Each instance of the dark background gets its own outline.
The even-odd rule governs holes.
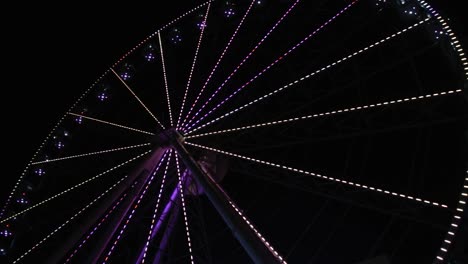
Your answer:
[[[2,69],[2,109],[4,142],[3,147],[5,172],[2,177],[3,181],[0,188],[0,201],[3,202],[8,192],[39,145],[57,121],[82,92],[100,75],[123,54],[141,40],[172,19],[196,5],[188,1],[165,1],[163,6],[152,7],[147,3],[133,6],[121,5],[107,5],[105,9],[86,4],[61,6],[46,5],[28,6],[16,6],[3,10],[14,19],[2,22]],[[468,42],[467,23],[466,15],[463,11],[463,1],[454,1],[438,0],[429,2],[445,16],[449,18],[452,26],[463,44]]]

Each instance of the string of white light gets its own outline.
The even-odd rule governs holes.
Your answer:
[[[36,162],[34,162],[30,165],[34,165],[48,163],[65,160],[83,157],[108,153],[125,150],[136,148],[139,148],[152,145],[150,144],[152,143],[143,143],[145,144],[141,144],[123,147],[110,149],[99,151],[81,154],[73,155],[54,159],[50,159]]]
[[[75,116],[87,119],[93,121],[109,125],[125,129],[150,135],[154,135],[154,133],[149,132],[122,125],[114,123],[99,119],[71,112],[68,112],[68,116],[69,115]]]
[[[178,178],[179,191],[180,193],[181,201],[183,212],[185,227],[186,234],[187,238],[188,246],[190,257],[191,264],[194,264],[194,261],[191,241],[190,236],[189,225],[188,221],[184,195],[183,183],[181,174],[180,169],[178,156],[176,154],[176,159],[175,157],[176,162]]]
[[[184,95],[182,102],[178,119],[176,125],[178,127],[182,116],[187,96],[191,83],[194,70],[196,65],[199,52],[203,38],[205,29],[207,26],[208,15],[210,10],[211,4],[212,3],[209,3],[202,23],[200,27],[200,34],[195,53],[194,57],[190,71]]]
[[[165,64],[164,55],[161,37],[160,33],[158,33],[158,38],[160,50],[161,60],[163,73],[165,88],[167,102],[170,121],[171,128],[173,125],[173,119],[171,106],[169,90]]]
[[[239,127],[204,133],[188,136],[186,137],[187,139],[219,134],[244,130],[282,124],[298,121],[321,117],[350,112],[361,110],[374,108],[382,106],[386,106],[400,103],[409,102],[425,99],[432,98],[445,95],[456,94],[462,92],[461,88],[456,90],[452,90],[436,93],[399,99],[372,104],[360,106],[325,112],[309,115],[274,121]]]
[[[353,182],[336,178],[331,177],[316,173],[295,168],[253,158],[217,149],[201,145],[188,142],[185,142],[185,144],[219,153],[230,156],[266,165],[282,169],[315,177],[322,179],[339,183],[359,188],[393,196],[418,202],[438,207],[444,208],[448,208],[448,206],[444,204],[427,200],[412,196],[404,194],[394,192],[379,188]]]

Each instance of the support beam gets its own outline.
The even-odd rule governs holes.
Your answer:
[[[223,219],[226,224],[231,230],[236,239],[239,241],[253,261],[255,263],[283,263],[260,239],[255,233],[243,220],[240,216],[229,203],[229,200],[222,189],[212,179],[208,174],[204,172],[198,163],[192,157],[183,145],[181,136],[176,130],[170,130],[165,132],[169,139],[172,147],[175,148],[178,154],[188,169],[192,172],[192,176],[197,183],[203,188],[204,192]]]

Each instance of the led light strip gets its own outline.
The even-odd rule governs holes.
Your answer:
[[[148,236],[144,247],[144,251],[142,259],[140,263],[144,263],[146,258],[149,245],[151,238],[153,234],[153,228],[156,222],[157,215],[161,198],[164,187],[168,169],[171,159],[172,154],[172,150],[170,150],[169,156],[166,165],[162,180],[160,189],[159,190],[158,196],[151,223]]]
[[[151,116],[164,130],[165,128],[162,124],[150,110],[135,93],[128,85],[119,75],[120,74],[116,73],[114,69],[112,67],[110,70],[119,80],[127,89],[140,104]]]
[[[300,0],[296,0],[293,4],[267,33],[256,45],[242,61],[228,77],[208,100],[203,106],[202,110],[205,106],[219,91],[232,77],[240,68],[253,54],[263,43],[269,36],[292,10],[296,6]],[[249,13],[253,5],[257,1],[253,0],[247,11],[236,29],[233,35],[229,41],[221,56],[218,60],[209,76],[198,95],[195,101],[192,105],[189,111],[183,121],[181,126],[184,126],[186,120],[192,112],[201,95],[202,94],[213,75],[231,44],[237,33],[239,29],[242,25],[245,19]]]
[[[377,107],[391,105],[401,103],[408,102],[440,96],[460,93],[463,90],[460,89],[456,90],[452,90],[443,92],[411,97],[378,103],[367,105],[348,108],[305,116],[291,118],[282,120],[274,121],[251,125],[235,128],[227,129],[216,131],[199,134],[185,137],[186,139],[195,138],[204,136],[213,135],[244,130],[255,128],[263,127],[282,124],[297,121],[311,119],[313,118],[326,116],[343,113],[351,112],[359,110],[369,109]]]
[[[151,143],[145,143],[143,144],[135,145],[124,147],[117,148],[99,151],[82,154],[75,155],[64,157],[53,159],[45,160],[31,163],[31,165],[34,165],[48,163],[52,162],[65,160],[89,156],[102,154],[119,151],[124,150],[132,149],[134,148],[138,148],[151,145]]]
[[[389,36],[378,41],[351,54],[325,66],[318,70],[302,77],[282,87],[277,89],[254,100],[219,117],[212,120],[189,131],[187,134],[190,134],[198,130],[214,123],[239,111],[245,108],[263,100],[273,95],[293,86],[318,74],[345,61],[370,49],[378,46],[385,42],[398,36],[428,21],[431,18],[426,18],[426,19],[410,26]]]
[[[241,211],[241,210],[237,208],[237,206],[233,203],[231,199],[229,197],[228,201],[233,208],[242,218],[245,222],[254,232],[257,236],[257,237],[261,239],[261,240],[274,255],[280,260],[282,264],[287,264],[287,263],[271,245],[263,236],[253,225],[248,219]]]
[[[120,204],[127,195],[126,192],[117,202],[107,213],[98,223],[93,229],[81,242],[78,246],[70,255],[66,260],[64,263],[69,263],[74,256],[75,256],[79,249],[81,249],[83,246],[99,228],[108,218],[119,204]]]
[[[468,177],[466,177],[461,195],[461,198],[457,206],[456,211],[453,217],[452,222],[445,238],[438,252],[435,257],[434,264],[439,264],[444,263],[448,250],[450,247],[458,229],[458,226],[464,213],[465,208],[468,195]],[[459,41],[448,24],[443,17],[438,14],[438,12],[428,5],[426,1],[422,0],[415,0],[420,3],[422,7],[426,9],[433,16],[434,16],[441,25],[448,36],[452,45],[457,52],[463,67],[465,74],[465,81],[468,80],[468,64],[467,57],[463,50]]]
[[[112,171],[142,157],[146,155],[152,151],[150,150],[149,150],[131,159],[126,161],[95,176],[76,185],[50,197],[26,209],[14,214],[13,215],[1,220],[0,224],[5,222],[16,217],[29,211],[44,204],[61,196],[79,187],[99,178],[104,175]]]
[[[44,238],[34,245],[34,246],[24,253],[14,261],[13,260],[13,264],[17,263],[42,244],[48,239],[72,221],[96,202],[99,200],[110,191],[114,188],[126,178],[128,176],[125,176],[101,194],[90,203],[84,207],[74,215],[53,231],[50,233]]]
[[[160,167],[163,163],[167,155],[167,151],[165,151],[154,171],[151,176],[147,182],[145,187],[139,197],[136,203],[132,206],[132,210],[128,216],[118,235],[114,241],[105,258],[102,263],[107,263],[110,257],[121,238],[128,225],[133,217],[134,214],[138,208],[141,202],[149,188],[156,174],[159,170]]]
[[[165,85],[165,89],[167,102],[170,120],[170,124],[172,128],[173,125],[173,122],[172,111],[171,107],[169,90],[165,64],[164,55],[161,37],[159,31],[158,33],[158,38],[160,50],[162,67],[164,80]]]
[[[179,116],[175,127],[179,127],[180,119],[181,119],[185,104],[187,96],[192,79],[193,74],[196,64],[199,52],[203,38],[205,29],[207,26],[207,21],[209,12],[211,5],[211,3],[209,3],[201,26],[199,39],[197,45],[194,57],[189,75],[189,76],[181,106]]]
[[[192,248],[190,236],[189,226],[186,209],[185,203],[183,186],[178,157],[176,154],[176,162],[178,178],[179,191],[180,193],[182,208],[183,210],[184,220],[186,232],[188,245],[190,257],[191,264],[194,264],[194,260],[192,252]]]
[[[197,112],[186,127],[189,130],[199,123],[238,93],[239,92],[265,73],[267,71],[294,51],[307,41],[314,36],[337,18],[355,4],[360,0],[354,0],[348,5],[344,8],[311,33],[291,48],[282,55],[275,60],[269,65],[258,73],[252,78],[247,82],[236,90],[234,92],[224,99],[208,112],[193,123],[191,123],[194,118],[199,114],[203,107]],[[210,101],[206,101],[204,105],[205,106]]]
[[[106,121],[95,118],[90,117],[79,114],[78,114],[71,112],[66,113],[69,115],[80,117],[97,122],[113,126],[126,129],[129,130],[146,134],[150,135],[154,135],[154,133],[149,132],[122,125]]]
[[[238,154],[232,153],[217,149],[188,142],[185,142],[185,144],[196,147],[212,151],[226,155],[250,161],[256,162],[262,164],[287,170],[307,175],[313,176],[319,178],[344,184],[363,189],[377,192],[402,198],[407,199],[434,206],[444,208],[448,208],[448,206],[444,204],[431,201],[415,197],[386,190],[362,184],[355,183],[350,181],[343,180],[315,173],[278,164],[270,162],[252,158]]]

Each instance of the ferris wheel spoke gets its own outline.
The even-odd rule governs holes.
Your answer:
[[[425,199],[420,198],[409,195],[398,193],[380,188],[357,183],[349,181],[331,177],[317,173],[312,172],[283,165],[257,159],[233,153],[209,147],[197,144],[186,142],[186,144],[192,146],[212,151],[229,156],[234,157],[245,160],[282,169],[288,171],[299,173],[305,175],[311,176],[325,180],[347,185],[350,186],[391,196],[409,200],[425,204],[442,208],[448,208],[448,206],[442,203],[430,201]]]
[[[200,33],[195,53],[194,57],[190,71],[184,95],[180,109],[179,115],[177,120],[176,127],[178,127],[182,116],[187,96],[191,83],[194,70],[197,62],[198,54],[200,49],[204,34],[205,29],[207,26],[207,22],[210,9],[211,5],[211,3],[209,3],[203,20],[201,25],[200,26]]]
[[[166,155],[167,152],[165,152],[164,156],[163,156],[154,170],[150,177],[146,179],[146,183],[144,189],[139,193],[139,197],[133,204],[132,209],[128,215],[116,238],[114,240],[111,247],[108,251],[102,263],[105,264],[109,259],[115,249],[123,234],[127,228],[131,221],[136,211],[139,207],[141,202],[145,196],[154,179],[155,175],[158,173],[160,168],[165,161]]]
[[[141,144],[123,147],[110,149],[92,152],[74,155],[59,158],[40,161],[34,162],[30,164],[33,165],[48,163],[59,161],[72,159],[97,155],[110,153],[120,151],[131,149],[144,147],[149,146],[152,144],[150,143],[143,143],[145,144]]]
[[[290,7],[283,15],[275,24],[261,39],[255,46],[234,70],[223,82],[208,99],[195,114],[189,120],[185,125],[190,125],[190,124],[200,113],[207,105],[218,93],[226,84],[237,72],[245,63],[255,52],[264,42],[271,34],[281,23],[288,15],[294,8],[299,2],[301,0],[296,0]]]
[[[189,223],[188,221],[187,212],[185,204],[184,192],[183,185],[183,181],[180,169],[179,160],[177,154],[175,158],[176,162],[178,181],[178,186],[181,204],[183,213],[185,228],[186,233],[189,252],[190,256],[190,260],[192,264],[194,264],[194,260],[193,256],[192,245],[190,237]]]
[[[125,129],[132,131],[143,133],[143,134],[154,135],[154,133],[149,132],[134,128],[122,125],[115,123],[110,122],[103,120],[79,114],[70,112],[67,113],[70,115],[80,117],[89,120],[97,122],[104,124],[113,126]]]
[[[172,155],[172,149],[169,154],[165,169],[163,175],[160,188],[159,190],[157,199],[150,226],[148,236],[144,245],[143,249],[142,249],[138,259],[136,262],[137,264],[141,263],[145,263],[146,258],[149,245],[157,231],[157,227],[156,220],[163,191],[165,187],[166,178]]]
[[[88,241],[96,232],[101,226],[121,203],[127,195],[127,193],[124,193],[121,197],[115,204],[98,222],[95,226],[78,245],[65,261],[64,264],[69,263],[72,259],[78,252]]]
[[[268,242],[265,238],[257,229],[242,211],[234,202],[223,189],[223,192],[228,201],[228,202],[233,208],[236,212],[255,234],[270,251],[279,259],[282,264],[287,264],[287,263],[283,258],[273,247],[270,242]]]
[[[240,29],[253,6],[258,0],[252,0],[252,1],[246,12],[239,23],[233,34],[230,38],[219,58],[202,87],[194,102],[185,116],[182,121],[181,126],[183,126],[187,118],[189,117],[197,103],[200,97],[204,91],[207,85],[216,71],[235,38],[236,37],[239,30]],[[182,115],[182,110],[181,113]]]
[[[132,158],[101,173],[93,177],[73,186],[48,198],[25,209],[1,220],[0,219],[0,224],[23,214],[41,206],[52,200],[54,200],[76,189],[109,173],[127,164],[145,156],[152,151],[150,150],[142,153]]]
[[[151,111],[142,101],[129,86],[120,76],[118,73],[117,74],[113,68],[110,68],[111,71],[119,80],[128,90],[133,96],[140,104],[150,115],[164,130],[165,128],[164,126],[158,119]]]
[[[98,201],[114,188],[122,182],[127,176],[124,176],[124,177],[120,179],[114,184],[109,188],[84,207],[58,227],[42,239],[32,247],[13,261],[13,263],[17,263],[29,254],[36,249],[45,242],[51,237],[58,232],[72,221],[77,217],[87,210],[90,207]]]
[[[267,98],[285,90],[315,76],[316,75],[323,72],[344,62],[373,48],[375,48],[386,42],[427,22],[431,18],[427,18],[422,20],[393,34],[379,40],[370,45],[363,48],[339,59],[313,72],[291,82],[271,92],[257,98],[247,103],[224,114],[206,123],[194,128],[189,130],[188,134],[192,133],[206,127],[223,119],[246,108],[255,104]]]
[[[452,90],[436,93],[404,98],[372,104],[347,108],[331,111],[298,117],[296,117],[280,120],[261,123],[239,127],[210,132],[188,136],[186,137],[187,139],[226,133],[245,130],[256,128],[265,127],[306,120],[321,117],[329,116],[337,114],[347,113],[356,111],[361,110],[369,109],[386,106],[409,102],[418,101],[441,96],[448,95],[456,94],[462,92],[462,89],[458,89],[456,90]]]
[[[314,36],[337,18],[360,0],[355,0],[342,9],[336,14],[308,35],[303,39],[297,43],[283,54],[276,59],[270,64],[241,86],[231,94],[225,98],[213,108],[211,109],[205,114],[198,119],[199,120],[194,121],[196,117],[201,111],[203,107],[196,113],[188,123],[187,127],[188,131],[215,111],[238,93],[257,79],[270,69],[289,55],[307,41]],[[203,105],[206,106],[209,101],[208,101]]]
[[[158,38],[160,50],[162,67],[164,80],[166,97],[167,101],[169,115],[171,128],[173,125],[173,118],[171,106],[169,90],[167,76],[166,72],[166,68],[164,59],[164,55],[161,37],[160,32],[158,32]]]

